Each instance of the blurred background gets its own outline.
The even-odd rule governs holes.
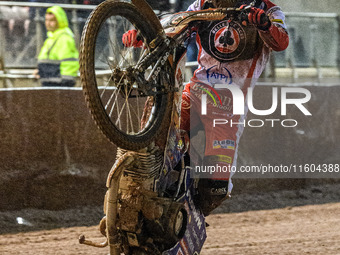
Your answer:
[[[263,75],[264,81],[278,81],[289,78],[291,82],[312,81],[328,78],[339,78],[339,72],[340,46],[339,39],[339,15],[340,5],[339,1],[333,0],[324,1],[310,0],[307,5],[303,0],[274,0],[273,2],[282,7],[286,14],[286,21],[291,41],[288,49],[283,52],[273,53],[270,61]],[[68,14],[70,26],[74,33],[77,45],[79,45],[82,29],[90,12],[102,0],[37,1],[32,0],[28,1],[0,1],[0,87],[23,87],[40,86],[31,74],[37,63],[37,55],[46,37],[46,31],[44,25],[44,15],[46,8],[54,3],[61,4]],[[150,4],[158,14],[162,13],[186,10],[192,0],[163,0],[159,1],[149,0]],[[185,80],[189,81],[196,63],[194,53],[190,56]]]

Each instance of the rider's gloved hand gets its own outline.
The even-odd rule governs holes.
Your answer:
[[[138,48],[143,46],[143,41],[137,34],[137,30],[130,30],[126,32],[125,32],[122,37],[122,42],[125,47],[133,47]]]
[[[258,29],[263,30],[267,30],[270,28],[271,24],[271,23],[268,16],[267,15],[264,11],[264,10],[254,7],[251,7],[248,15],[247,18],[248,23],[256,26]],[[246,5],[242,5],[240,8],[242,9],[246,7]]]

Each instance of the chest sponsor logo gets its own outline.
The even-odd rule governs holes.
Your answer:
[[[214,65],[206,70],[206,75],[208,82],[214,83],[218,82],[228,84],[232,84],[232,75],[230,71],[226,68],[225,67],[223,68],[225,72],[226,73],[220,73],[216,71],[213,71],[216,66],[217,68],[217,65]]]
[[[246,44],[246,34],[244,30],[241,25],[235,22],[226,21],[222,21],[218,23],[211,29],[209,37],[209,50],[212,55],[217,59],[221,61],[230,61],[235,59],[241,55],[244,52]]]

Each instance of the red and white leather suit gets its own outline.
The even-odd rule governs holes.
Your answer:
[[[207,112],[206,116],[201,114],[201,96],[205,93],[202,89],[209,90],[213,95],[213,88],[218,84],[239,86],[246,99],[247,89],[254,86],[265,67],[272,50],[281,51],[287,48],[289,41],[285,23],[285,17],[280,8],[268,0],[263,0],[259,8],[265,11],[271,22],[271,26],[265,31],[257,28],[253,25],[244,26],[238,22],[225,20],[201,24],[197,28],[196,42],[199,50],[198,55],[198,67],[193,76],[190,83],[185,86],[182,98],[181,128],[188,131],[198,125],[204,125],[206,140],[204,160],[205,164],[231,165],[236,166],[238,144],[244,128],[244,124],[232,125],[217,125],[213,128],[213,119],[224,119],[231,120],[235,123],[243,123],[247,115],[233,115],[231,91],[224,89],[215,89],[221,99],[221,103],[216,97],[217,105],[208,95]],[[202,10],[205,0],[198,0],[189,6],[188,11]],[[229,174],[213,176],[213,179],[230,179]],[[245,113],[247,110],[247,105],[245,101]],[[229,192],[232,186],[230,181]]]

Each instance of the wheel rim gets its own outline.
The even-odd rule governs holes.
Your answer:
[[[146,94],[141,91],[141,87],[133,78],[132,72],[140,57],[148,51],[147,47],[134,48],[134,47],[127,48],[122,45],[122,35],[129,30],[136,29],[139,36],[143,37],[143,33],[126,18],[118,15],[119,16],[111,16],[104,21],[100,28],[96,39],[94,53],[95,73],[95,77],[99,98],[107,116],[111,122],[121,133],[129,135],[137,135],[142,134],[149,129],[155,117],[155,104],[158,100],[151,97],[148,98]],[[147,100],[149,100],[150,110],[151,114],[143,115],[144,106],[146,105]]]

